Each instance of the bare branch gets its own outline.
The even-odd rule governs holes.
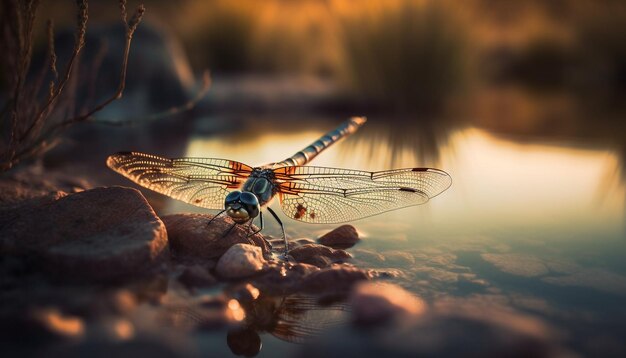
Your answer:
[[[207,94],[211,86],[211,79],[209,71],[204,71],[202,78],[202,86],[193,98],[181,105],[173,107],[161,112],[138,118],[128,118],[120,120],[101,118],[96,119],[90,118],[94,123],[115,126],[123,126],[132,124],[132,123],[152,121],[170,117],[193,109]]]
[[[50,71],[52,72],[54,78],[53,79],[51,85],[54,86],[54,82],[58,81],[59,76],[57,68],[57,56],[55,51],[54,30],[54,25],[52,20],[48,20],[47,29],[48,50]]]

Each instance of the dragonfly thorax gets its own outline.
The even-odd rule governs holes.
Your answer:
[[[244,183],[241,189],[244,192],[250,192],[256,196],[261,206],[265,205],[271,200],[274,195],[274,186],[272,182],[273,176],[274,175],[272,171],[267,169],[255,169],[250,176]]]

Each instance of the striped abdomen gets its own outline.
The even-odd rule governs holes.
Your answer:
[[[271,167],[298,166],[301,166],[306,164],[328,147],[342,139],[357,131],[359,127],[363,125],[366,121],[366,117],[353,117],[333,130],[324,135],[310,145],[294,154],[294,155],[280,162],[270,164]]]

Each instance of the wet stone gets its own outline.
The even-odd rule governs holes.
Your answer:
[[[367,325],[383,323],[391,320],[395,318],[405,318],[408,316],[415,316],[424,312],[427,306],[424,301],[408,292],[396,284],[377,282],[364,282],[356,285],[353,289],[350,297],[350,301],[353,309],[353,319],[355,323],[362,325]]]
[[[294,270],[291,269],[292,267],[290,263],[280,262],[276,262],[268,265],[267,269],[259,276],[255,277],[253,280],[253,284],[261,289],[265,293],[272,293],[281,294],[285,292],[295,291],[300,288],[304,274],[302,271]]]
[[[296,261],[316,266],[321,268],[326,267],[335,262],[341,262],[351,258],[351,255],[345,251],[340,249],[333,249],[322,245],[314,244],[307,244],[290,250],[289,253]]]
[[[345,249],[354,246],[360,239],[358,233],[355,228],[351,225],[343,225],[327,233],[318,239],[320,244],[334,248],[340,248]]]
[[[340,265],[334,265],[332,266],[310,274],[304,277],[302,284],[303,289],[308,292],[314,293],[327,292],[340,292],[348,290],[357,282],[367,280],[371,278],[371,276],[368,272],[355,267]]]
[[[320,268],[314,265],[303,263],[297,263],[290,267],[291,270],[296,272],[304,276],[320,270]]]
[[[289,242],[291,250],[292,249],[296,247],[298,247],[309,244],[314,244],[316,243],[315,240],[308,238],[298,238],[300,239],[290,240]]]
[[[264,257],[269,257],[271,249],[261,233],[249,236],[247,225],[237,225],[230,230],[234,223],[229,217],[221,216],[214,220],[208,225],[213,215],[191,214],[175,214],[161,217],[167,229],[171,251],[180,259],[190,258],[201,259],[212,259],[219,258],[232,246],[236,244],[247,244],[259,247]],[[256,226],[252,226],[251,232],[258,230]]]
[[[45,272],[60,274],[66,279],[109,279],[132,276],[140,272],[157,267],[169,257],[167,234],[165,227],[140,192],[135,189],[120,187],[94,189],[64,196],[47,197],[43,202],[38,199],[29,200],[13,210],[0,213],[0,252],[6,254],[27,255],[38,258],[37,262]]]
[[[221,277],[227,279],[238,279],[252,276],[263,271],[266,266],[266,262],[263,256],[261,248],[259,247],[247,244],[235,244],[229,248],[219,260],[216,267],[216,273]]]

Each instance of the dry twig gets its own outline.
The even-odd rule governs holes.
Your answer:
[[[4,134],[0,148],[0,171],[6,171],[24,159],[32,156],[46,148],[54,137],[63,129],[74,124],[85,121],[112,102],[122,97],[125,86],[128,59],[133,35],[145,12],[145,7],[141,4],[128,22],[126,11],[126,0],[120,0],[120,8],[126,29],[126,36],[118,87],[113,95],[84,113],[55,123],[51,119],[51,115],[57,107],[66,87],[72,78],[81,51],[84,47],[88,20],[88,0],[77,0],[77,15],[74,48],[61,76],[57,68],[57,57],[54,44],[54,30],[52,22],[48,22],[47,30],[48,46],[48,60],[46,66],[52,77],[49,83],[47,96],[42,105],[36,105],[41,81],[36,81],[27,91],[26,82],[32,57],[33,29],[39,0],[11,0],[3,3],[3,16],[2,37],[8,40],[1,45],[7,55],[2,64],[5,72],[13,76],[8,81],[10,90],[8,103],[3,111],[3,122],[9,124],[2,130],[8,130],[8,135]]]

